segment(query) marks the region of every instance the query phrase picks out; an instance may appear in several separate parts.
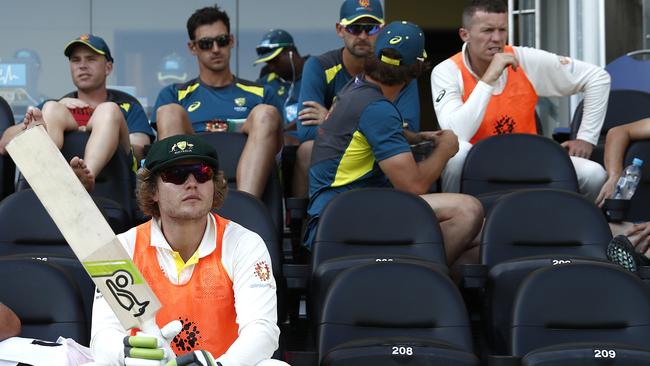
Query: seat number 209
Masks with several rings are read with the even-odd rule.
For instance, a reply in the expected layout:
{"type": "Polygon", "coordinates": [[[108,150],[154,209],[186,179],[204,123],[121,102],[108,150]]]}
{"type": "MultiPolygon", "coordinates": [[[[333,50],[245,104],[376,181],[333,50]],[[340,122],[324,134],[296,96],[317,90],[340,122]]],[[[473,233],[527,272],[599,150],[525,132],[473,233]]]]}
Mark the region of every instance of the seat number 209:
{"type": "Polygon", "coordinates": [[[594,354],[594,358],[616,358],[616,352],[615,350],[599,349],[595,349],[593,350],[594,354]]]}

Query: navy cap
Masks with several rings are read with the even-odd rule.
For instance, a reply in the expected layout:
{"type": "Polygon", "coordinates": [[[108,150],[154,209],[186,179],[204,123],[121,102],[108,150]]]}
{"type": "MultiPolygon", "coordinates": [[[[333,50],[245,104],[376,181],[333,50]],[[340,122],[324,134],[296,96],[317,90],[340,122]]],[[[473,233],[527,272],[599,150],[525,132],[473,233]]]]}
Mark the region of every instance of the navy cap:
{"type": "Polygon", "coordinates": [[[84,34],[68,43],[65,48],[64,51],[65,56],[69,58],[71,54],[72,50],[76,45],[81,44],[85,45],[90,48],[95,52],[101,55],[105,56],[108,61],[113,62],[113,59],[110,52],[109,48],[107,44],[101,37],[90,34],[84,34]]]}
{"type": "Polygon", "coordinates": [[[371,18],[382,24],[384,23],[384,16],[382,6],[379,0],[345,0],[341,6],[340,11],[340,19],[339,23],[344,26],[351,24],[362,18],[371,18]]]}
{"type": "Polygon", "coordinates": [[[375,45],[375,54],[381,61],[395,66],[406,65],[410,65],[418,61],[423,61],[426,57],[426,53],[424,49],[425,40],[423,31],[419,26],[413,23],[405,21],[396,21],[389,24],[383,28],[377,37],[375,45]],[[383,55],[382,51],[386,49],[392,49],[398,52],[401,57],[397,59],[383,55]]]}
{"type": "Polygon", "coordinates": [[[253,63],[256,64],[263,62],[267,62],[278,56],[285,47],[290,47],[294,46],[293,38],[287,31],[280,29],[273,29],[266,33],[256,48],[258,59],[253,63]]]}

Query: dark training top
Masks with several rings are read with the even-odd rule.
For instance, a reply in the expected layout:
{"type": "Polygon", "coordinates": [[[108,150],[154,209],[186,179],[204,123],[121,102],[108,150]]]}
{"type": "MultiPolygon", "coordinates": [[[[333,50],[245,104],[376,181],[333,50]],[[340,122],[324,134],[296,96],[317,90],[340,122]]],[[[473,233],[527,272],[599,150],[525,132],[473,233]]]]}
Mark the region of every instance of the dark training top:
{"type": "MultiPolygon", "coordinates": [[[[306,62],[303,70],[300,95],[298,105],[300,110],[304,109],[303,102],[314,101],[329,109],[333,103],[338,93],[352,78],[343,65],[342,48],[327,52],[319,56],[310,57],[306,62]]],[[[408,124],[408,130],[419,133],[420,125],[420,109],[418,89],[416,80],[412,80],[400,93],[394,103],[404,119],[408,124]]],[[[319,126],[304,126],[298,122],[298,137],[301,142],[314,139],[319,126]]]]}

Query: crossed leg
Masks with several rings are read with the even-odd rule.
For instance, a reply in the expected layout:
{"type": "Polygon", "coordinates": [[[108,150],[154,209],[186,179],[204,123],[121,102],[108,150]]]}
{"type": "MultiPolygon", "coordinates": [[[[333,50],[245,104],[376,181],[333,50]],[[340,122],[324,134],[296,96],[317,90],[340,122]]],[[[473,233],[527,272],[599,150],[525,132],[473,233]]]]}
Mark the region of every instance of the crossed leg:
{"type": "MultiPolygon", "coordinates": [[[[130,149],[129,135],[126,122],[116,103],[106,102],[98,105],[95,109],[87,125],[86,129],[90,134],[85,150],[83,159],[76,156],[71,159],[70,164],[76,174],[86,189],[90,192],[94,189],[95,179],[120,146],[127,155],[130,149]]],[[[43,108],[43,118],[46,123],[48,133],[59,149],[64,145],[64,132],[79,130],[78,126],[67,107],[57,102],[47,102],[43,108]]]]}

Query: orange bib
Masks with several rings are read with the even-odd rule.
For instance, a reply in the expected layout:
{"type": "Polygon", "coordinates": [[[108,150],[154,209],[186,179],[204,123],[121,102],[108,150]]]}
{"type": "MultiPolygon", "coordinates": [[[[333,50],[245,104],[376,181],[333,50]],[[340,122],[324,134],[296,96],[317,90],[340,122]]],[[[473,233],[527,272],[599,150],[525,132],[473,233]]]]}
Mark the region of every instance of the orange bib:
{"type": "MultiPolygon", "coordinates": [[[[489,102],[483,119],[480,126],[470,141],[473,145],[480,140],[490,136],[511,133],[522,133],[537,134],[535,115],[535,107],[537,103],[538,97],[532,85],[520,65],[516,72],[512,68],[508,69],[508,77],[506,85],[501,95],[492,95],[489,102]]],[[[470,73],[463,61],[463,56],[460,52],[451,58],[461,71],[464,87],[463,102],[467,101],[479,81],[470,73]]],[[[514,54],[512,46],[506,46],[504,52],[514,54]]]]}
{"type": "Polygon", "coordinates": [[[150,245],[151,220],[137,227],[136,241],[133,261],[160,300],[163,306],[156,316],[156,322],[160,328],[173,320],[180,320],[183,324],[182,332],[173,339],[171,347],[178,356],[196,350],[207,350],[216,358],[225,353],[238,336],[238,326],[236,319],[233,285],[221,262],[222,240],[225,229],[229,221],[214,214],[217,224],[216,247],[214,252],[198,261],[194,268],[190,281],[183,285],[172,284],[163,272],[157,258],[156,248],[150,245]]]}

